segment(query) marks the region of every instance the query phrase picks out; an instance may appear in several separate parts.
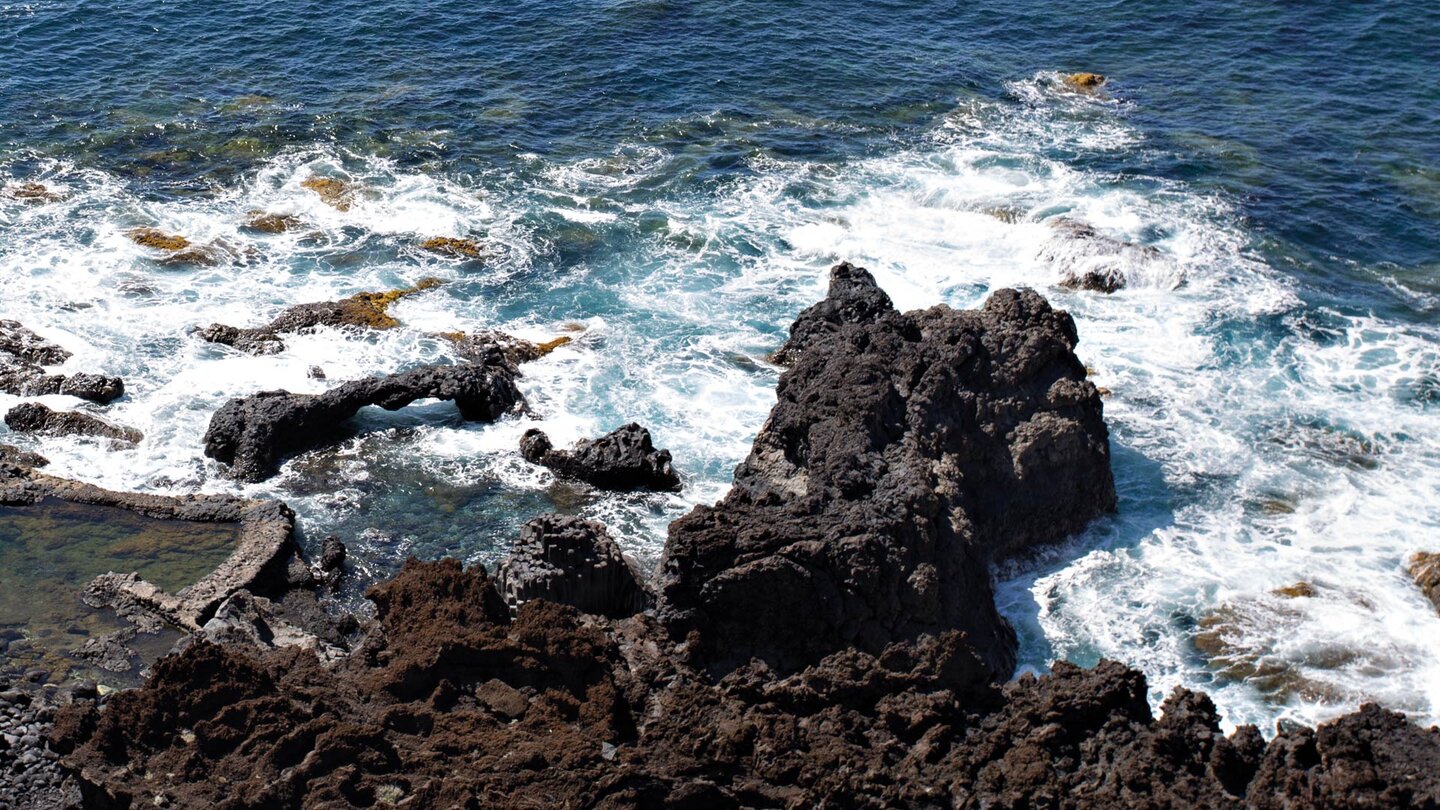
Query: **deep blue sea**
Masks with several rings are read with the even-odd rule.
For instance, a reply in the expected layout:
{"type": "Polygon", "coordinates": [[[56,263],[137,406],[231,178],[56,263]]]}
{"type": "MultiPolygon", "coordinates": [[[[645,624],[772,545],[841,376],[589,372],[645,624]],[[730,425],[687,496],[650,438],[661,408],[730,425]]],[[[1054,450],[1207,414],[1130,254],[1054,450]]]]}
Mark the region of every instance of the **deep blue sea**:
{"type": "Polygon", "coordinates": [[[636,557],[654,561],[670,519],[721,496],[770,408],[778,370],[767,362],[798,311],[823,295],[826,268],[842,259],[869,266],[901,306],[976,305],[999,286],[1030,285],[1075,315],[1093,380],[1106,389],[1122,511],[1062,548],[998,571],[1003,608],[1021,634],[1025,669],[1111,656],[1146,670],[1157,700],[1177,684],[1209,690],[1229,722],[1319,721],[1371,699],[1440,722],[1440,619],[1403,571],[1408,554],[1440,544],[1440,6],[1415,0],[1363,3],[1087,3],[555,2],[99,3],[42,0],[0,4],[0,186],[42,182],[64,199],[39,203],[0,196],[0,317],[17,319],[75,352],[65,368],[124,375],[130,394],[103,412],[147,433],[138,449],[0,434],[0,439],[45,453],[56,472],[124,490],[237,492],[284,498],[299,511],[307,545],[334,531],[350,543],[359,584],[393,570],[408,553],[493,563],[526,519],[557,509],[603,519],[636,557]],[[294,460],[274,482],[241,488],[200,454],[208,416],[227,398],[273,387],[301,391],[453,357],[439,332],[483,328],[578,340],[524,370],[532,414],[493,425],[464,424],[446,403],[362,414],[348,443],[294,460]],[[538,424],[560,444],[634,420],[648,425],[687,479],[682,495],[600,495],[557,482],[514,452],[520,433],[538,424]],[[407,285],[430,274],[450,283],[394,305],[402,328],[360,335],[330,330],[288,338],[286,352],[258,358],[200,342],[189,330],[212,322],[257,325],[288,305],[407,285]],[[168,265],[125,235],[145,225],[217,246],[229,257],[214,267],[168,265]],[[473,237],[490,251],[485,261],[456,261],[416,247],[430,236],[473,237]],[[1058,284],[1086,267],[1122,274],[1127,286],[1110,296],[1058,284]],[[304,227],[274,236],[241,228],[250,211],[294,215],[304,227]],[[353,204],[339,211],[301,184],[318,176],[349,183],[353,204]],[[1080,70],[1110,77],[1099,91],[1076,90],[1062,76],[1080,70]],[[1311,597],[1275,593],[1304,581],[1311,597]]]}

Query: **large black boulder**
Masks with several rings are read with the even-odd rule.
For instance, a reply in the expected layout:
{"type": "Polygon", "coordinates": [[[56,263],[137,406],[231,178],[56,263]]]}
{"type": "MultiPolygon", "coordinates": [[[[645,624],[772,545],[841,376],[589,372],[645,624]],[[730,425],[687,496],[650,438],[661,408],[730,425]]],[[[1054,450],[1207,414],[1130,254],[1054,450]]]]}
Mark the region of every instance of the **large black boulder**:
{"type": "Polygon", "coordinates": [[[495,576],[496,588],[514,611],[527,602],[540,599],[571,605],[584,612],[618,618],[630,616],[646,607],[647,596],[637,574],[601,523],[555,514],[535,518],[522,527],[520,537],[510,555],[500,563],[495,576]]]}

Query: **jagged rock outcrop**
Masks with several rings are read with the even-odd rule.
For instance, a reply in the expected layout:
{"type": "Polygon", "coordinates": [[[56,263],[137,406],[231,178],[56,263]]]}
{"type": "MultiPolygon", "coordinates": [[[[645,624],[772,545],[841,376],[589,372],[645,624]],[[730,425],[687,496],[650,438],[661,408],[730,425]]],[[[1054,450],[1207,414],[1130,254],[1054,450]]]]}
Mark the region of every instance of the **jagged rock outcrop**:
{"type": "Polygon", "coordinates": [[[71,357],[71,352],[45,339],[16,321],[0,318],[0,353],[8,354],[20,361],[38,366],[55,365],[65,362],[71,357]]]}
{"type": "Polygon", "coordinates": [[[533,600],[542,599],[575,607],[583,612],[619,618],[633,615],[646,607],[647,595],[636,571],[602,524],[564,515],[546,515],[525,524],[512,551],[498,566],[495,577],[496,587],[512,610],[533,600]]]}
{"type": "Polygon", "coordinates": [[[1103,234],[1090,224],[1066,217],[1056,217],[1048,222],[1057,236],[1040,251],[1040,258],[1057,266],[1062,272],[1061,287],[1111,294],[1126,287],[1131,276],[1142,272],[1145,265],[1161,261],[1164,256],[1153,246],[1129,242],[1103,234]]]}
{"type": "Polygon", "coordinates": [[[484,362],[453,366],[428,366],[401,373],[347,382],[319,395],[266,391],[227,402],[213,416],[204,438],[204,454],[230,466],[231,474],[239,480],[258,481],[274,476],[285,457],[324,442],[338,426],[368,404],[395,411],[418,399],[433,398],[454,401],[465,420],[493,421],[519,407],[524,402],[515,382],[519,372],[496,351],[484,362]]]}
{"type": "Polygon", "coordinates": [[[998,679],[1008,678],[1016,660],[1014,632],[993,608],[988,562],[1066,537],[1116,504],[1101,400],[1073,351],[1077,341],[1073,320],[1032,291],[998,290],[979,311],[958,311],[945,307],[899,314],[866,270],[843,264],[833,269],[828,299],[802,313],[778,357],[792,366],[779,380],[776,405],[725,499],[674,522],[659,572],[660,616],[679,633],[697,629],[723,669],[754,656],[786,672],[851,646],[873,653],[894,641],[951,630],[962,630],[998,679]]]}
{"type": "Polygon", "coordinates": [[[579,440],[571,451],[555,450],[547,435],[542,430],[531,428],[521,437],[520,448],[524,459],[552,470],[559,476],[581,480],[604,489],[628,491],[642,488],[658,491],[678,491],[681,487],[680,478],[673,468],[671,455],[667,449],[655,450],[648,429],[631,422],[595,440],[579,440]]]}
{"type": "Polygon", "coordinates": [[[276,353],[284,349],[282,334],[299,332],[321,326],[387,329],[399,326],[400,322],[388,314],[388,308],[397,300],[437,287],[443,283],[439,278],[426,277],[411,287],[381,292],[363,292],[341,300],[301,304],[287,309],[268,324],[259,327],[241,328],[216,323],[198,330],[196,334],[205,341],[230,346],[243,351],[260,354],[276,353]]]}
{"type": "Polygon", "coordinates": [[[116,425],[93,415],[78,411],[55,411],[40,403],[27,402],[17,405],[9,410],[4,417],[5,424],[13,431],[21,433],[32,433],[54,436],[87,436],[109,439],[124,445],[134,445],[143,439],[143,433],[133,428],[116,425]]]}

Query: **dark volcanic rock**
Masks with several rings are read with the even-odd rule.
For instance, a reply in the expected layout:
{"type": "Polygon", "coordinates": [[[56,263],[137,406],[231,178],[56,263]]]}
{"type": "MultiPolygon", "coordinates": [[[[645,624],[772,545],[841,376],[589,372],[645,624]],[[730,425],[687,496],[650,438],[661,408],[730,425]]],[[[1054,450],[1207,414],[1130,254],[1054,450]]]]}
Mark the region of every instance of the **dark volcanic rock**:
{"type": "Polygon", "coordinates": [[[71,353],[59,346],[49,342],[15,320],[0,319],[0,352],[9,354],[24,362],[35,365],[56,365],[64,362],[71,357],[71,353]]]}
{"type": "Polygon", "coordinates": [[[1317,729],[1285,732],[1268,745],[1251,726],[1224,737],[1209,698],[1177,689],[1157,721],[1148,708],[1144,676],[1110,661],[1088,671],[1061,662],[1050,677],[1027,676],[1000,689],[956,632],[888,645],[876,655],[849,648],[783,678],[754,662],[714,682],[656,641],[661,630],[642,616],[611,624],[541,599],[524,604],[513,620],[483,569],[410,561],[393,581],[370,591],[380,621],[358,654],[326,668],[308,651],[198,642],[156,665],[144,689],[113,695],[103,712],[81,702],[58,713],[53,742],[95,806],[150,806],[158,795],[172,807],[366,806],[407,801],[415,807],[825,807],[890,808],[1435,807],[1440,800],[1440,730],[1421,731],[1398,714],[1371,707],[1317,729]]]}
{"type": "Polygon", "coordinates": [[[57,412],[40,403],[22,403],[12,408],[5,414],[4,421],[12,431],[56,436],[79,435],[111,439],[126,444],[135,444],[143,439],[143,434],[136,429],[116,425],[89,414],[77,411],[57,412]]]}
{"type": "Polygon", "coordinates": [[[555,450],[546,434],[538,429],[529,429],[520,441],[521,453],[528,461],[550,468],[560,476],[582,480],[604,489],[629,490],[644,488],[659,491],[678,491],[681,487],[680,479],[673,469],[669,450],[655,450],[648,430],[635,423],[630,423],[597,439],[579,441],[571,451],[555,450]]]}
{"type": "Polygon", "coordinates": [[[631,616],[645,608],[647,598],[636,572],[601,524],[569,516],[547,515],[530,521],[522,527],[520,538],[508,557],[497,568],[495,580],[498,590],[513,609],[533,600],[542,599],[573,606],[584,612],[619,618],[631,616]]]}
{"type": "Polygon", "coordinates": [[[233,476],[243,481],[259,481],[274,475],[286,456],[322,443],[332,430],[367,404],[394,411],[422,398],[453,400],[466,420],[493,421],[518,407],[524,401],[515,383],[519,371],[496,353],[485,362],[459,366],[429,366],[397,374],[348,382],[319,395],[295,394],[283,391],[267,391],[229,401],[214,414],[204,438],[205,455],[230,465],[233,476]]]}
{"type": "Polygon", "coordinates": [[[205,341],[229,346],[252,353],[267,354],[281,351],[285,346],[281,334],[298,332],[320,326],[390,329],[399,325],[399,321],[388,314],[388,308],[397,300],[442,285],[441,279],[426,277],[412,287],[382,292],[363,292],[341,300],[301,304],[287,309],[268,324],[260,327],[241,328],[215,323],[196,332],[205,341]]]}
{"type": "MultiPolygon", "coordinates": [[[[244,596],[228,604],[214,630],[240,636],[235,644],[197,642],[156,664],[144,688],[115,694],[103,709],[81,702],[58,712],[52,740],[93,806],[615,808],[1281,808],[1440,806],[1440,730],[1422,730],[1373,705],[1322,727],[1284,732],[1268,745],[1252,726],[1224,737],[1208,697],[1177,689],[1155,719],[1143,675],[1110,661],[1089,670],[1058,662],[1052,675],[995,685],[1010,649],[989,599],[988,560],[1062,535],[1114,504],[1098,402],[1074,359],[1071,321],[1032,293],[1001,291],[978,313],[938,309],[901,316],[888,308],[817,307],[792,341],[794,368],[782,378],[779,402],[727,499],[677,522],[666,552],[664,625],[648,613],[615,620],[528,595],[514,615],[483,567],[410,560],[393,580],[368,591],[377,617],[356,653],[326,666],[311,649],[266,646],[244,596]]],[[[611,580],[591,589],[599,560],[619,557],[594,524],[552,517],[532,522],[498,584],[580,602],[588,590],[612,604],[629,587],[611,580]]],[[[866,275],[850,267],[841,273],[863,298],[866,275]]]]}
{"type": "Polygon", "coordinates": [[[552,353],[555,349],[573,343],[573,337],[562,335],[548,341],[538,343],[495,330],[481,330],[469,333],[459,332],[442,333],[438,336],[451,342],[460,358],[473,361],[490,353],[493,349],[497,349],[508,359],[517,365],[535,360],[552,353]]]}
{"type": "Polygon", "coordinates": [[[0,463],[10,464],[22,467],[30,468],[46,466],[50,463],[48,459],[37,453],[26,451],[8,444],[0,444],[0,463]]]}
{"type": "Polygon", "coordinates": [[[124,395],[123,379],[95,374],[81,373],[69,375],[47,374],[40,367],[26,364],[0,364],[0,391],[20,396],[37,396],[53,394],[65,394],[101,404],[109,403],[124,395]]]}
{"type": "Polygon", "coordinates": [[[1016,647],[1013,631],[994,609],[987,563],[1065,537],[1116,506],[1100,397],[1073,351],[1077,339],[1073,321],[1032,291],[1000,290],[977,312],[942,307],[898,314],[865,270],[842,264],[832,271],[832,296],[802,313],[779,357],[792,365],[779,381],[778,402],[726,498],[714,507],[701,507],[673,524],[659,574],[660,616],[680,634],[698,629],[716,663],[725,668],[754,656],[787,672],[849,646],[876,653],[890,642],[953,629],[964,631],[997,679],[1011,675],[1016,647]]]}

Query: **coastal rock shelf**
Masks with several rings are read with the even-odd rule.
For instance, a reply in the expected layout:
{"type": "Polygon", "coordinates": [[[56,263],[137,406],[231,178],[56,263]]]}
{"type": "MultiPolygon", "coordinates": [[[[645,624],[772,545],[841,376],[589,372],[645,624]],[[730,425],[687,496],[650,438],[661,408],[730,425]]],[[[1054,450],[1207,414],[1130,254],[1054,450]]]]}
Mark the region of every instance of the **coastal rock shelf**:
{"type": "Polygon", "coordinates": [[[1399,714],[1371,706],[1314,730],[1287,728],[1268,743],[1252,725],[1225,736],[1209,697],[1177,688],[1155,718],[1144,675],[1107,660],[1088,670],[1059,661],[1050,675],[1007,683],[1015,653],[1013,633],[995,611],[988,578],[989,562],[1062,537],[1115,507],[1100,399],[1076,358],[1074,322],[1033,292],[997,291],[981,310],[897,313],[866,271],[845,264],[834,269],[830,297],[801,316],[785,348],[777,403],[726,499],[674,523],[660,569],[654,610],[636,614],[619,556],[598,526],[555,516],[532,523],[497,578],[453,560],[408,561],[395,578],[368,591],[376,615],[351,655],[324,664],[312,650],[198,640],[157,664],[144,688],[117,693],[102,707],[82,700],[57,712],[51,739],[92,807],[325,806],[687,808],[794,807],[1396,807],[1440,804],[1440,730],[1420,730],[1399,714]]]}

